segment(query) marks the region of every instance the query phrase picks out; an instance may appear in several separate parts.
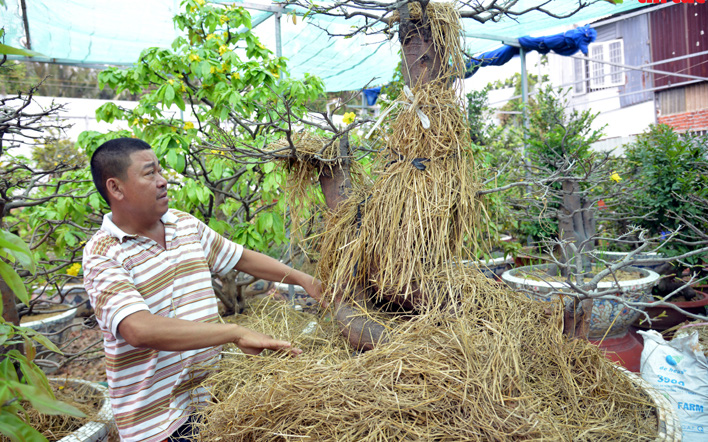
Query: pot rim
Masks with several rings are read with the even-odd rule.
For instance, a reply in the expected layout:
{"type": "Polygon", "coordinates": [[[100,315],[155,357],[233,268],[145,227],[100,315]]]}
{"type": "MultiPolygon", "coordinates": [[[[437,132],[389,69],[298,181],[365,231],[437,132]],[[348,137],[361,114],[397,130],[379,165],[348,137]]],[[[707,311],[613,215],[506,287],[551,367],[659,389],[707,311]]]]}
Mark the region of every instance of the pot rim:
{"type": "MultiPolygon", "coordinates": [[[[507,271],[502,274],[502,280],[515,284],[520,285],[543,287],[557,289],[568,289],[572,288],[567,283],[559,281],[541,281],[518,277],[513,274],[527,269],[537,269],[547,267],[554,264],[539,264],[535,265],[518,267],[507,271]]],[[[639,285],[650,285],[655,283],[660,278],[659,274],[651,270],[638,268],[629,266],[628,268],[647,275],[640,278],[623,281],[618,281],[619,285],[614,281],[602,282],[601,280],[598,284],[597,289],[608,289],[633,287],[639,285]]]]}
{"type": "Polygon", "coordinates": [[[70,308],[66,311],[57,315],[52,316],[42,319],[24,323],[20,324],[21,327],[31,328],[47,324],[48,323],[57,322],[61,321],[75,317],[78,307],[75,306],[70,308]]]}

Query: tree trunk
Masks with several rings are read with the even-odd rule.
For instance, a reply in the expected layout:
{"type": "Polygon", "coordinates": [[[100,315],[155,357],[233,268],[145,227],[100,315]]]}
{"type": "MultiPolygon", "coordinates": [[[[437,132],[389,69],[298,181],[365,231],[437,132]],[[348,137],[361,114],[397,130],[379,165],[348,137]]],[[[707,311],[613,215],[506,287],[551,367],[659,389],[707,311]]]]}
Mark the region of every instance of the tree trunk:
{"type": "MultiPolygon", "coordinates": [[[[443,65],[440,53],[434,45],[430,28],[425,11],[428,1],[420,1],[423,13],[420,19],[411,19],[408,7],[405,3],[400,9],[399,39],[402,45],[402,72],[406,85],[412,88],[438,79],[443,65]]],[[[341,294],[338,294],[334,307],[335,317],[343,334],[354,347],[360,350],[368,350],[388,340],[385,327],[364,316],[361,310],[343,302],[341,294]]],[[[328,208],[334,211],[339,204],[347,198],[351,183],[349,164],[349,141],[346,135],[340,140],[340,163],[333,166],[323,165],[320,174],[320,182],[328,208]]],[[[365,305],[369,304],[369,294],[359,286],[354,296],[355,302],[365,305]]],[[[393,301],[402,301],[394,295],[387,298],[393,301]]]]}
{"type": "Polygon", "coordinates": [[[427,1],[420,1],[423,16],[419,19],[411,19],[408,5],[404,4],[399,10],[400,17],[399,32],[399,40],[403,49],[402,66],[402,72],[405,83],[412,88],[435,80],[439,78],[443,62],[440,53],[434,45],[430,27],[428,21],[426,11],[427,1]]]}
{"type": "Polygon", "coordinates": [[[576,181],[567,180],[562,182],[562,190],[563,202],[558,216],[559,232],[560,239],[564,241],[569,241],[574,243],[579,253],[586,253],[594,249],[594,245],[592,241],[587,241],[595,235],[596,223],[591,202],[585,201],[580,192],[579,183],[576,181]],[[584,246],[581,245],[585,242],[584,246]]]}

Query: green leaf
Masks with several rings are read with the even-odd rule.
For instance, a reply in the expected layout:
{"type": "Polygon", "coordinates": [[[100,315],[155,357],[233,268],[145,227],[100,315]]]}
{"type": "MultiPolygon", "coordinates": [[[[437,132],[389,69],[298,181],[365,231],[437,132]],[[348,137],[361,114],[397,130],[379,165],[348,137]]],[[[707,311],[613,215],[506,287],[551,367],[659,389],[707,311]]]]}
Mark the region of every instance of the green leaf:
{"type": "Polygon", "coordinates": [[[0,415],[0,433],[7,437],[14,442],[46,442],[47,440],[44,436],[21,419],[13,414],[3,412],[0,415]]]}
{"type": "Polygon", "coordinates": [[[24,303],[28,305],[29,301],[29,297],[23,282],[20,277],[11,266],[0,260],[0,275],[13,293],[24,303]]]}
{"type": "Polygon", "coordinates": [[[49,340],[49,338],[45,336],[40,333],[35,332],[28,335],[29,337],[43,346],[47,349],[55,353],[63,354],[55,344],[49,340]]]}
{"type": "Polygon", "coordinates": [[[25,242],[19,237],[5,230],[0,229],[0,247],[7,249],[20,263],[25,269],[29,270],[33,275],[36,271],[35,264],[31,251],[25,242]]]}
{"type": "Polygon", "coordinates": [[[46,56],[38,52],[26,49],[17,48],[3,44],[0,44],[0,54],[13,55],[25,56],[30,57],[46,57],[46,56]]]}
{"type": "Polygon", "coordinates": [[[42,413],[52,415],[67,415],[77,417],[86,417],[86,415],[74,406],[52,398],[34,386],[22,385],[18,389],[20,390],[24,398],[29,401],[36,410],[42,413]]]}
{"type": "Polygon", "coordinates": [[[11,336],[13,329],[10,325],[4,323],[0,323],[0,345],[3,345],[10,336],[11,336]]]}
{"type": "Polygon", "coordinates": [[[170,103],[174,100],[175,96],[175,92],[173,87],[172,86],[168,84],[169,85],[165,85],[165,91],[164,98],[167,103],[166,104],[170,103]]]}

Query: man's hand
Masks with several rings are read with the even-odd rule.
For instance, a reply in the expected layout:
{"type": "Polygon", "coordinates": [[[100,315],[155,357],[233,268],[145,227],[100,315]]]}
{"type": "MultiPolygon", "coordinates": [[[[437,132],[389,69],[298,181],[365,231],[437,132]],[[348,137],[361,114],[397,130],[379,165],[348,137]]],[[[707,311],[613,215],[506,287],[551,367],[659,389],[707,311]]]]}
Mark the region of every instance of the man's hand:
{"type": "Polygon", "coordinates": [[[316,300],[321,304],[323,303],[322,299],[322,295],[323,287],[321,281],[313,277],[306,276],[302,284],[303,289],[307,292],[309,296],[316,300]]]}
{"type": "Polygon", "coordinates": [[[234,340],[234,344],[240,348],[245,354],[252,355],[258,355],[265,349],[277,351],[286,351],[294,356],[302,353],[301,349],[292,347],[291,343],[287,341],[273,339],[273,338],[264,334],[240,326],[238,338],[234,340]]]}

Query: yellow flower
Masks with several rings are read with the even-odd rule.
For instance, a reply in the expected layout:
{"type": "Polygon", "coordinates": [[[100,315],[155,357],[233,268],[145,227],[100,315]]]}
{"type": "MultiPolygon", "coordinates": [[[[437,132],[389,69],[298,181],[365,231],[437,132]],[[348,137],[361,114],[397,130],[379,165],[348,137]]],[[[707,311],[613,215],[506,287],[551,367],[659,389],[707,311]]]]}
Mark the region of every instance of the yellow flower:
{"type": "Polygon", "coordinates": [[[193,12],[197,11],[198,8],[196,6],[192,6],[191,8],[190,6],[190,12],[195,13],[193,12]]]}
{"type": "Polygon", "coordinates": [[[228,47],[224,45],[221,45],[218,50],[220,55],[222,55],[226,52],[228,51],[228,47]]]}
{"type": "Polygon", "coordinates": [[[174,85],[174,81],[175,80],[171,79],[169,81],[168,79],[168,83],[171,85],[174,85]]]}
{"type": "Polygon", "coordinates": [[[264,45],[260,43],[259,44],[258,42],[257,47],[261,49],[266,49],[264,45]]]}
{"type": "Polygon", "coordinates": [[[622,179],[619,174],[615,171],[613,171],[610,176],[610,179],[616,183],[619,183],[622,179]]]}
{"type": "Polygon", "coordinates": [[[147,118],[143,118],[141,122],[145,125],[149,123],[149,120],[147,118]]]}
{"type": "Polygon", "coordinates": [[[343,121],[346,125],[353,123],[356,117],[356,114],[353,112],[348,112],[344,114],[343,121]]]}
{"type": "Polygon", "coordinates": [[[68,275],[76,277],[81,269],[81,264],[79,263],[74,263],[65,271],[68,275]]]}
{"type": "Polygon", "coordinates": [[[235,80],[239,80],[240,78],[240,74],[238,73],[233,73],[232,75],[232,79],[235,80]]]}
{"type": "Polygon", "coordinates": [[[196,3],[200,6],[204,6],[205,2],[205,0],[196,0],[196,3]]]}
{"type": "Polygon", "coordinates": [[[181,91],[184,92],[186,91],[186,88],[184,84],[181,84],[181,91]]]}
{"type": "Polygon", "coordinates": [[[139,124],[139,120],[140,119],[136,118],[132,121],[132,125],[136,125],[139,124]]]}
{"type": "Polygon", "coordinates": [[[184,126],[184,129],[187,130],[194,129],[194,124],[191,122],[186,122],[184,126]]]}
{"type": "Polygon", "coordinates": [[[223,38],[226,39],[229,37],[229,33],[228,31],[224,31],[223,34],[223,38]]]}
{"type": "Polygon", "coordinates": [[[226,15],[220,15],[219,19],[220,23],[221,24],[223,24],[230,20],[229,19],[226,15]]]}
{"type": "Polygon", "coordinates": [[[216,72],[216,68],[213,66],[211,67],[210,68],[210,73],[213,74],[216,72]]]}
{"type": "Polygon", "coordinates": [[[216,37],[215,36],[214,34],[208,34],[206,38],[206,40],[210,40],[216,37]]]}
{"type": "Polygon", "coordinates": [[[189,58],[190,61],[194,61],[196,62],[200,61],[200,58],[198,54],[191,53],[193,54],[190,54],[188,58],[189,58]]]}

